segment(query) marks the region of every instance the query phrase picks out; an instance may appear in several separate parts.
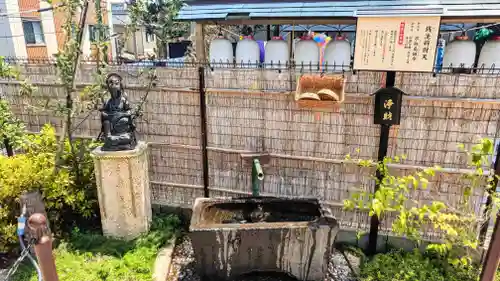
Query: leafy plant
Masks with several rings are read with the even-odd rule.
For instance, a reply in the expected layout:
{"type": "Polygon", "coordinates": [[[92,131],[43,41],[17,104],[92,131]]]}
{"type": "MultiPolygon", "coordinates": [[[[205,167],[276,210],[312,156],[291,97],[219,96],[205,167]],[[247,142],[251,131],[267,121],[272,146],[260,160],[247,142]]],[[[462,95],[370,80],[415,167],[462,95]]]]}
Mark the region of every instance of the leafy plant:
{"type": "Polygon", "coordinates": [[[75,125],[73,122],[75,117],[81,117],[82,113],[88,115],[82,119],[86,120],[94,111],[102,101],[104,92],[102,87],[107,68],[107,64],[102,59],[107,57],[107,53],[108,40],[107,31],[102,24],[102,10],[100,4],[96,2],[95,11],[97,16],[99,37],[98,35],[95,45],[98,49],[97,58],[96,71],[93,84],[85,87],[83,91],[78,92],[76,85],[76,76],[77,70],[80,65],[80,58],[82,43],[83,29],[86,25],[81,26],[77,21],[79,15],[81,23],[85,23],[84,14],[79,12],[80,9],[87,9],[90,3],[87,1],[82,2],[78,0],[63,0],[60,9],[64,15],[65,20],[63,24],[63,28],[65,37],[65,43],[62,49],[56,56],[56,65],[61,82],[64,87],[66,93],[66,97],[64,101],[58,101],[55,107],[55,112],[63,115],[64,119],[63,126],[59,136],[57,151],[54,155],[55,160],[54,171],[58,172],[63,168],[67,168],[74,172],[76,185],[81,186],[87,185],[85,176],[80,173],[86,169],[81,166],[86,164],[85,154],[76,147],[82,142],[74,139],[73,133],[82,122],[75,125]],[[66,166],[69,162],[72,166],[70,167],[66,166]]]}
{"type": "Polygon", "coordinates": [[[445,260],[441,260],[426,254],[421,254],[417,249],[413,252],[407,253],[400,251],[393,251],[386,254],[379,254],[375,256],[369,261],[361,265],[360,274],[361,281],[452,281],[475,281],[479,280],[479,269],[472,265],[454,265],[450,264],[445,260]]]}
{"type": "Polygon", "coordinates": [[[74,171],[72,163],[75,159],[72,154],[68,153],[70,149],[69,142],[65,140],[64,157],[62,162],[63,168],[58,173],[54,173],[55,157],[58,147],[55,131],[51,126],[45,125],[40,134],[26,136],[22,149],[26,152],[10,157],[0,156],[0,210],[0,251],[8,251],[18,241],[15,235],[16,218],[19,214],[19,198],[22,193],[37,190],[41,191],[49,218],[52,230],[56,232],[61,232],[72,228],[74,224],[88,219],[89,223],[98,221],[98,208],[92,159],[90,158],[89,151],[98,145],[93,141],[77,140],[75,145],[81,153],[80,164],[80,171],[74,171]],[[81,179],[76,183],[75,179],[78,172],[81,179]]]}
{"type": "MultiPolygon", "coordinates": [[[[369,160],[356,160],[357,164],[362,167],[375,167],[378,175],[373,177],[378,185],[378,189],[375,193],[363,192],[355,193],[350,200],[345,200],[344,205],[347,209],[357,208],[369,211],[369,216],[376,215],[382,220],[386,214],[395,213],[397,218],[392,222],[392,231],[399,235],[407,237],[419,243],[422,239],[421,234],[429,227],[437,233],[441,233],[441,241],[437,244],[430,244],[430,248],[445,256],[449,255],[454,246],[463,246],[467,249],[474,249],[478,246],[477,235],[478,220],[475,215],[474,208],[471,199],[473,195],[489,193],[493,196],[493,203],[490,212],[498,210],[498,196],[496,192],[492,192],[495,177],[490,164],[493,152],[493,142],[489,139],[483,139],[467,151],[464,146],[460,146],[463,151],[469,155],[471,172],[462,177],[463,194],[459,195],[461,201],[453,204],[438,197],[439,193],[436,186],[429,186],[429,180],[442,170],[439,166],[424,169],[408,174],[396,174],[390,169],[390,165],[405,160],[404,156],[385,159],[379,163],[369,160]],[[426,201],[417,201],[412,198],[411,193],[425,193],[426,201]]],[[[467,264],[468,260],[467,256],[453,261],[457,263],[467,264]]],[[[353,161],[348,155],[347,160],[353,161]]]]}

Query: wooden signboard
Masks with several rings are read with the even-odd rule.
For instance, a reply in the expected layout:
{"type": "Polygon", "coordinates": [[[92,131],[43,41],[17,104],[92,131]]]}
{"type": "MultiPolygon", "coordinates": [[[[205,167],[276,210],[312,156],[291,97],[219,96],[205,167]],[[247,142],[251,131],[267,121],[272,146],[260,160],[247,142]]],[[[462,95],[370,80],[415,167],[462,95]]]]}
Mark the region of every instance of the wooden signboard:
{"type": "Polygon", "coordinates": [[[359,70],[402,71],[433,72],[440,23],[440,16],[434,16],[420,17],[412,16],[406,17],[368,17],[358,18],[357,24],[354,60],[354,69],[359,70]]]}
{"type": "Polygon", "coordinates": [[[397,88],[392,87],[390,88],[382,88],[375,92],[374,124],[385,125],[399,125],[400,123],[401,115],[402,97],[405,93],[397,88]]]}

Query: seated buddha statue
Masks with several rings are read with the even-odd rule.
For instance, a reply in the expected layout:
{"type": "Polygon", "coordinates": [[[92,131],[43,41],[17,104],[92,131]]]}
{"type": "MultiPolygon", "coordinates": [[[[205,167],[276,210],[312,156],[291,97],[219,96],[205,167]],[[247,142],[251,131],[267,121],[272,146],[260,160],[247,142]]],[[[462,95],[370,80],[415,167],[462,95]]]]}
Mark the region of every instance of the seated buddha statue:
{"type": "Polygon", "coordinates": [[[108,75],[106,82],[107,89],[110,94],[110,99],[106,101],[101,109],[101,121],[102,125],[101,132],[101,139],[104,143],[102,147],[102,151],[114,151],[133,150],[137,143],[135,135],[134,114],[131,113],[132,109],[123,88],[122,77],[115,73],[113,73],[108,75]]]}

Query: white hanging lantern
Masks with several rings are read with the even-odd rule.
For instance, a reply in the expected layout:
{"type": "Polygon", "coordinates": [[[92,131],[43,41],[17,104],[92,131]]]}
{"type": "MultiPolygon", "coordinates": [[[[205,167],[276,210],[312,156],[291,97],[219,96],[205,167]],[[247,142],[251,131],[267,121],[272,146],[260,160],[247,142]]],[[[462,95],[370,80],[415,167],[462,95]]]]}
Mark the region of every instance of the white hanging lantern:
{"type": "Polygon", "coordinates": [[[273,40],[268,41],[265,47],[265,62],[266,68],[286,68],[289,58],[289,50],[287,42],[280,36],[271,38],[273,40]]]}
{"type": "Polygon", "coordinates": [[[230,41],[224,37],[225,36],[220,35],[210,43],[209,54],[210,63],[215,67],[233,63],[233,47],[230,41]]]}
{"type": "Polygon", "coordinates": [[[454,41],[453,41],[447,45],[445,51],[443,59],[443,72],[450,72],[450,69],[470,69],[474,65],[476,53],[476,46],[474,42],[470,40],[467,36],[456,36],[454,41]]]}
{"type": "Polygon", "coordinates": [[[316,42],[309,36],[304,36],[295,45],[295,55],[294,53],[295,58],[296,68],[300,68],[304,67],[305,70],[309,70],[309,68],[315,69],[318,67],[320,58],[319,53],[319,48],[316,42]]]}
{"type": "Polygon", "coordinates": [[[255,68],[259,64],[260,60],[260,47],[258,43],[253,39],[253,36],[245,36],[242,40],[238,41],[236,49],[236,67],[244,67],[255,68]]]}
{"type": "Polygon", "coordinates": [[[337,72],[338,71],[348,71],[350,67],[351,59],[351,44],[347,41],[346,37],[340,35],[334,40],[330,41],[326,47],[324,52],[325,70],[337,72]]]}
{"type": "Polygon", "coordinates": [[[479,58],[478,63],[478,68],[486,71],[493,68],[497,69],[500,68],[500,36],[495,36],[487,41],[482,48],[479,58]]]}

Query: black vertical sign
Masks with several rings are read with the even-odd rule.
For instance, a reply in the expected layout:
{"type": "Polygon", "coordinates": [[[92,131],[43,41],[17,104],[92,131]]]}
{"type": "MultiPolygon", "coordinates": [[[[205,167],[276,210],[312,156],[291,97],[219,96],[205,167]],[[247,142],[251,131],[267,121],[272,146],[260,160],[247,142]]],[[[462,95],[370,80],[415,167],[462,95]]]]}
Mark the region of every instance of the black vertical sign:
{"type": "Polygon", "coordinates": [[[403,92],[397,88],[393,87],[387,88],[382,88],[375,92],[374,124],[383,125],[399,125],[401,117],[401,109],[403,92]]]}

